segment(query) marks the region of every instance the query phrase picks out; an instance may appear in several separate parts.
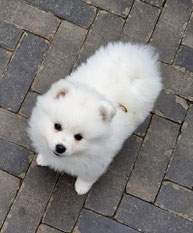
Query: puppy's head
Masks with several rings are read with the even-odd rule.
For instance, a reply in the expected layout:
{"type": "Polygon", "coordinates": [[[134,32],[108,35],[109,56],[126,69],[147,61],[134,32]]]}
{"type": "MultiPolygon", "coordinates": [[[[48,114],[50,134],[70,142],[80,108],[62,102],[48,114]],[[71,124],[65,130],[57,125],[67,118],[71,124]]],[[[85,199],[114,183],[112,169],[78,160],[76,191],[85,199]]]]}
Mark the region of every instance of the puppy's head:
{"type": "MultiPolygon", "coordinates": [[[[66,80],[60,80],[52,86],[50,90],[43,96],[39,97],[31,118],[30,123],[31,131],[37,131],[43,140],[36,139],[38,144],[43,143],[43,147],[47,147],[53,156],[60,157],[79,155],[92,152],[94,150],[105,140],[107,140],[111,133],[112,125],[112,121],[116,111],[112,103],[108,101],[101,95],[94,90],[90,89],[79,83],[72,83],[66,80]],[[35,126],[33,125],[35,121],[35,126]]],[[[37,145],[36,147],[41,147],[41,145],[37,145]]]]}

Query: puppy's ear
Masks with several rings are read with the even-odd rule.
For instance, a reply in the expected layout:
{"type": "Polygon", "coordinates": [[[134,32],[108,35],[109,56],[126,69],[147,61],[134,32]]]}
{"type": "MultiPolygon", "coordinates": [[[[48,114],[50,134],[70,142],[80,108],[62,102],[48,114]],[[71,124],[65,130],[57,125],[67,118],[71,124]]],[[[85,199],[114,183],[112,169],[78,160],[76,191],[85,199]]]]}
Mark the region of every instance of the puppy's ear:
{"type": "Polygon", "coordinates": [[[116,112],[116,110],[114,106],[109,102],[105,101],[104,101],[100,104],[99,108],[99,112],[101,117],[103,121],[108,122],[110,122],[114,116],[116,112]]]}
{"type": "Polygon", "coordinates": [[[63,97],[73,88],[73,84],[71,82],[64,79],[62,79],[52,85],[50,90],[51,94],[54,99],[60,99],[58,98],[63,97]]]}
{"type": "Polygon", "coordinates": [[[58,91],[55,97],[57,99],[61,97],[64,97],[68,91],[66,88],[62,88],[62,89],[58,91]]]}

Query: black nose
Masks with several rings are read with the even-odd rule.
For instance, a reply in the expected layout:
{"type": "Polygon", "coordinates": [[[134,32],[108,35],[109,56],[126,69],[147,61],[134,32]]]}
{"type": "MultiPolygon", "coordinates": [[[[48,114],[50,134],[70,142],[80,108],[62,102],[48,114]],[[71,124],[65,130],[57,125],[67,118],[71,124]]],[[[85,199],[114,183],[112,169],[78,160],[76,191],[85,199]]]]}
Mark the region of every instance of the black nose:
{"type": "Polygon", "coordinates": [[[65,152],[66,150],[66,148],[61,144],[57,144],[56,147],[56,152],[60,154],[65,152]]]}

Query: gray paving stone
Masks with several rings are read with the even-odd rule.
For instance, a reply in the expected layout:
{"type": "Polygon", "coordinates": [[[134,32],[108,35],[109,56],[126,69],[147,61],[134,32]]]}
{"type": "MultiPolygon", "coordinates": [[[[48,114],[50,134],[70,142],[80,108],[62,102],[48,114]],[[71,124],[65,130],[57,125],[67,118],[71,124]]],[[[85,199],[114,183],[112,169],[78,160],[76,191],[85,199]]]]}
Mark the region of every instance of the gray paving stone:
{"type": "Polygon", "coordinates": [[[188,110],[188,106],[187,101],[182,98],[167,91],[165,91],[163,90],[160,95],[156,103],[154,108],[154,112],[158,115],[172,120],[177,122],[180,123],[183,121],[187,110],[188,110]]]}
{"type": "Polygon", "coordinates": [[[0,92],[1,94],[0,105],[7,109],[12,111],[17,112],[30,86],[38,69],[38,67],[42,60],[45,52],[49,44],[43,39],[37,36],[27,33],[24,37],[14,56],[10,63],[8,68],[2,79],[0,81],[0,92]]]}
{"type": "Polygon", "coordinates": [[[30,155],[29,157],[30,152],[27,150],[12,143],[11,143],[5,139],[0,138],[0,149],[1,153],[0,168],[10,173],[18,176],[22,174],[23,173],[25,173],[29,165],[30,159],[30,155]]]}
{"type": "Polygon", "coordinates": [[[129,195],[124,195],[124,196],[118,211],[115,217],[121,222],[122,222],[145,233],[192,233],[193,229],[193,223],[181,218],[171,214],[166,211],[154,206],[154,205],[145,202],[129,195]]]}
{"type": "Polygon", "coordinates": [[[107,1],[99,0],[82,0],[86,2],[88,2],[87,3],[111,12],[111,13],[119,15],[123,17],[126,17],[128,14],[132,4],[132,0],[118,0],[120,1],[112,0],[105,0],[107,1]]]}
{"type": "Polygon", "coordinates": [[[117,208],[118,205],[124,191],[127,180],[136,159],[142,141],[143,140],[135,136],[131,136],[125,143],[120,153],[115,158],[113,162],[110,166],[107,173],[93,186],[90,192],[86,201],[86,207],[93,210],[106,216],[112,216],[117,208]]]}
{"type": "Polygon", "coordinates": [[[173,155],[173,158],[170,165],[169,170],[167,174],[167,178],[185,186],[192,188],[193,186],[193,149],[192,145],[193,139],[193,133],[192,135],[193,129],[193,107],[192,105],[188,112],[187,116],[184,123],[183,122],[182,132],[179,138],[176,149],[173,155]]]}
{"type": "Polygon", "coordinates": [[[157,48],[160,53],[160,57],[162,61],[169,63],[171,63],[176,51],[181,37],[184,30],[184,25],[188,20],[190,16],[192,5],[193,4],[191,0],[184,1],[178,0],[169,0],[171,1],[167,1],[165,5],[162,13],[159,20],[152,37],[152,44],[157,48]]]}
{"type": "Polygon", "coordinates": [[[78,221],[77,225],[74,230],[73,233],[117,233],[136,233],[139,231],[134,230],[108,218],[102,216],[87,210],[83,210],[78,221]]]}
{"type": "Polygon", "coordinates": [[[149,3],[156,6],[161,7],[163,4],[165,0],[145,0],[145,2],[149,3]]]}
{"type": "Polygon", "coordinates": [[[149,115],[144,122],[140,125],[139,126],[135,131],[134,133],[140,136],[145,136],[146,133],[149,125],[150,124],[151,116],[149,115]]]}
{"type": "Polygon", "coordinates": [[[172,211],[183,217],[188,218],[191,220],[193,220],[193,191],[191,191],[180,186],[169,182],[164,182],[159,193],[156,203],[157,204],[162,208],[172,211]]]}
{"type": "Polygon", "coordinates": [[[84,203],[84,201],[86,197],[85,195],[77,195],[75,191],[74,186],[75,179],[69,176],[65,175],[64,175],[60,177],[60,178],[52,197],[43,220],[43,222],[55,227],[58,229],[69,232],[71,231],[78,217],[80,211],[84,203]]]}
{"type": "Polygon", "coordinates": [[[75,62],[79,52],[79,50],[83,42],[87,32],[87,30],[66,21],[63,21],[58,30],[55,36],[52,44],[48,52],[45,60],[33,84],[33,89],[40,93],[44,92],[49,88],[51,84],[59,79],[64,77],[69,74],[75,62]]]}
{"type": "Polygon", "coordinates": [[[183,72],[169,65],[166,65],[162,64],[162,74],[164,86],[166,89],[170,90],[175,93],[186,98],[190,100],[193,100],[193,75],[188,74],[187,72],[183,72]]]}
{"type": "Polygon", "coordinates": [[[24,0],[27,2],[33,4],[33,5],[41,8],[46,11],[52,12],[57,16],[63,19],[65,19],[72,22],[76,24],[78,24],[84,27],[88,27],[92,22],[94,18],[95,14],[95,9],[87,4],[80,0],[24,0]]]}
{"type": "Polygon", "coordinates": [[[20,180],[8,174],[1,170],[0,171],[0,191],[1,189],[0,196],[0,229],[6,216],[12,203],[18,189],[19,188],[20,180]]]}
{"type": "Polygon", "coordinates": [[[0,48],[0,80],[1,78],[1,77],[6,68],[7,65],[10,59],[11,55],[11,53],[5,50],[0,48]]]}
{"type": "Polygon", "coordinates": [[[193,13],[189,23],[188,22],[188,26],[184,37],[182,42],[183,44],[192,48],[193,48],[193,13]]]}
{"type": "Polygon", "coordinates": [[[98,49],[101,45],[105,45],[106,44],[110,41],[114,41],[118,39],[123,23],[123,19],[117,16],[111,14],[104,11],[99,11],[99,12],[92,26],[82,49],[82,51],[79,58],[77,63],[76,66],[87,59],[88,57],[94,53],[96,49],[98,49]]]}
{"type": "Polygon", "coordinates": [[[33,106],[34,108],[36,101],[36,100],[38,96],[38,94],[34,92],[28,92],[28,93],[23,103],[19,112],[19,113],[27,118],[29,118],[31,114],[33,106]]]}
{"type": "Polygon", "coordinates": [[[175,61],[175,65],[183,67],[188,71],[193,72],[193,48],[192,48],[185,46],[181,46],[180,50],[179,50],[175,61]]]}
{"type": "Polygon", "coordinates": [[[38,228],[38,229],[37,233],[63,233],[60,231],[55,229],[43,224],[41,224],[38,228]]]}
{"type": "Polygon", "coordinates": [[[37,8],[35,8],[29,5],[24,2],[17,0],[0,0],[0,20],[3,20],[11,24],[14,24],[24,29],[32,32],[39,35],[47,38],[50,39],[52,38],[58,26],[60,21],[56,17],[49,13],[47,13],[37,8]]]}
{"type": "Polygon", "coordinates": [[[7,49],[14,50],[23,32],[23,31],[18,28],[14,25],[6,23],[7,22],[0,21],[0,46],[5,48],[7,49]]]}
{"type": "Polygon", "coordinates": [[[127,192],[133,195],[141,198],[145,200],[153,202],[159,189],[162,180],[168,165],[170,158],[172,152],[174,148],[176,139],[179,132],[179,125],[176,124],[164,119],[157,116],[153,116],[152,121],[145,138],[137,161],[135,165],[135,168],[132,173],[127,186],[127,192]]]}
{"type": "Polygon", "coordinates": [[[1,124],[0,131],[0,137],[2,137],[6,138],[10,141],[26,148],[30,148],[31,150],[31,144],[26,132],[27,126],[28,124],[26,119],[20,116],[14,114],[8,111],[1,108],[0,109],[0,126],[1,124]]]}
{"type": "Polygon", "coordinates": [[[136,0],[132,8],[125,25],[121,34],[121,40],[133,42],[138,43],[136,42],[141,43],[148,42],[152,33],[159,15],[160,11],[159,9],[149,5],[143,2],[136,0]]]}
{"type": "Polygon", "coordinates": [[[44,212],[44,210],[48,201],[53,188],[58,176],[58,174],[54,172],[47,168],[43,167],[36,166],[34,161],[23,182],[19,192],[10,212],[9,213],[7,218],[3,226],[2,231],[4,233],[34,233],[36,228],[37,228],[44,212]]]}

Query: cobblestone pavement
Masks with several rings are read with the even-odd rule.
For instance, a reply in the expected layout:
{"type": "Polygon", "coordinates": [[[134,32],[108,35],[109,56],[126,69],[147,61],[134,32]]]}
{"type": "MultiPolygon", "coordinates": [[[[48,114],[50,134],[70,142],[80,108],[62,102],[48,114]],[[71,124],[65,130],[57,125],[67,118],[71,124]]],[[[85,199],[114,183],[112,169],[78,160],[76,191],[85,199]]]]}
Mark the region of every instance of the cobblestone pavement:
{"type": "Polygon", "coordinates": [[[11,233],[59,233],[63,232],[80,233],[193,233],[193,81],[193,4],[192,0],[81,0],[0,0],[0,177],[0,232],[11,233]],[[75,178],[62,174],[58,174],[47,168],[36,166],[34,153],[25,131],[32,107],[38,95],[44,93],[53,82],[68,74],[96,50],[100,45],[117,40],[149,43],[157,47],[160,54],[161,66],[163,76],[164,88],[151,115],[125,143],[124,147],[111,165],[108,171],[93,187],[88,195],[79,196],[75,193],[73,185],[75,178]]]}

